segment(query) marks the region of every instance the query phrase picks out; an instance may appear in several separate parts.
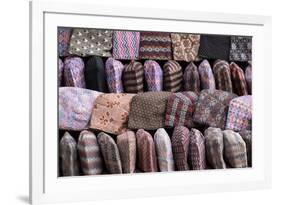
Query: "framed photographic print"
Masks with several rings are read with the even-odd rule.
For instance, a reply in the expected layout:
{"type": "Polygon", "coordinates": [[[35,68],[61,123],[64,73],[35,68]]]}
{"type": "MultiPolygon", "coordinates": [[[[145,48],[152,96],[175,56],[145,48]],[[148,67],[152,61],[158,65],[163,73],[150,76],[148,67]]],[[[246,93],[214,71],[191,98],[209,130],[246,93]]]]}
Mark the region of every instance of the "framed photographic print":
{"type": "Polygon", "coordinates": [[[89,4],[38,1],[30,3],[30,41],[31,45],[30,58],[30,146],[30,200],[32,204],[153,196],[244,190],[271,187],[271,108],[271,48],[271,18],[261,16],[168,10],[128,8],[118,7],[107,7],[89,4]]]}

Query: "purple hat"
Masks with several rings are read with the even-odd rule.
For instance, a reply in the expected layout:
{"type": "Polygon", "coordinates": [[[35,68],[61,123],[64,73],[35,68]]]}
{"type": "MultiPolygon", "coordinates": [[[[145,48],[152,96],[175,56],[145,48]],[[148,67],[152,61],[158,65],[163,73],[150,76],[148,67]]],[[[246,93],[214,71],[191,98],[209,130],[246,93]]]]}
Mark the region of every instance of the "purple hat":
{"type": "Polygon", "coordinates": [[[245,73],[245,77],[248,87],[248,91],[250,95],[252,92],[252,66],[249,62],[249,64],[246,68],[245,73]]]}
{"type": "Polygon", "coordinates": [[[58,50],[59,56],[65,56],[69,55],[68,50],[70,42],[70,38],[72,33],[72,29],[70,28],[58,27],[58,50]]]}
{"type": "Polygon", "coordinates": [[[198,68],[199,73],[200,77],[200,81],[201,89],[215,89],[215,81],[214,76],[210,65],[208,61],[209,60],[203,60],[200,64],[198,68]]]}
{"type": "Polygon", "coordinates": [[[59,61],[58,64],[59,62],[58,69],[58,78],[59,76],[58,81],[59,81],[58,84],[60,87],[62,85],[62,81],[63,71],[64,66],[63,62],[59,57],[59,61]]]}
{"type": "Polygon", "coordinates": [[[216,89],[231,92],[233,92],[231,77],[230,70],[228,62],[224,60],[219,60],[219,59],[215,61],[213,67],[213,71],[215,79],[216,85],[216,89]]]}
{"type": "Polygon", "coordinates": [[[193,170],[197,170],[206,169],[206,164],[205,145],[205,141],[204,137],[200,131],[196,129],[192,128],[190,134],[189,153],[189,157],[191,164],[191,166],[193,170]]]}
{"type": "Polygon", "coordinates": [[[184,90],[187,91],[200,92],[200,79],[197,67],[192,61],[186,68],[184,72],[183,78],[184,80],[184,90]]]}
{"type": "Polygon", "coordinates": [[[105,66],[106,76],[109,92],[114,93],[120,93],[124,92],[122,81],[122,74],[124,67],[122,63],[121,62],[110,57],[110,58],[107,59],[105,66]]]}
{"type": "Polygon", "coordinates": [[[147,60],[144,64],[144,70],[145,78],[147,85],[148,92],[149,91],[162,91],[163,87],[163,72],[159,64],[155,61],[151,60],[147,60]]]}

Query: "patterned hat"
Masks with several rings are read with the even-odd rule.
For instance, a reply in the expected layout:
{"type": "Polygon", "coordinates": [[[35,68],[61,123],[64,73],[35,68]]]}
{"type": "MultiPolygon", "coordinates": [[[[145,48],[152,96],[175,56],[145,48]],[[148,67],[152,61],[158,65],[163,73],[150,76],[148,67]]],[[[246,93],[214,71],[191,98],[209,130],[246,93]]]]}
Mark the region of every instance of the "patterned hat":
{"type": "Polygon", "coordinates": [[[84,29],[73,29],[72,35],[70,40],[69,53],[81,56],[88,56],[93,55],[106,57],[111,56],[112,42],[112,31],[106,30],[91,29],[87,29],[83,28],[84,29]]]}
{"type": "Polygon", "coordinates": [[[223,156],[223,152],[224,146],[222,129],[218,128],[209,127],[209,128],[205,130],[204,134],[206,143],[205,142],[206,150],[206,155],[208,163],[215,169],[222,169],[226,168],[226,165],[223,156]]]}
{"type": "Polygon", "coordinates": [[[102,58],[99,56],[93,56],[91,57],[90,57],[86,64],[85,71],[85,78],[87,90],[88,89],[94,90],[102,92],[106,92],[108,91],[106,81],[106,77],[104,64],[102,58]]]}
{"type": "Polygon", "coordinates": [[[117,144],[119,151],[121,159],[123,173],[132,173],[135,171],[136,163],[136,137],[134,132],[132,131],[127,131],[122,134],[117,136],[117,144]]]}
{"type": "Polygon", "coordinates": [[[246,145],[247,153],[247,158],[248,166],[251,167],[252,165],[252,131],[250,130],[244,130],[240,132],[239,133],[244,141],[245,141],[246,145]]]}
{"type": "Polygon", "coordinates": [[[191,166],[193,170],[197,170],[206,169],[206,162],[205,145],[205,141],[204,137],[200,131],[196,129],[192,128],[190,134],[189,152],[189,156],[188,154],[191,164],[191,166]]]}
{"type": "Polygon", "coordinates": [[[240,96],[244,95],[248,95],[248,92],[246,80],[244,75],[244,71],[235,63],[233,62],[231,63],[230,64],[230,68],[232,81],[233,85],[233,89],[236,94],[240,96]]]}
{"type": "Polygon", "coordinates": [[[122,78],[123,78],[123,84],[125,92],[130,93],[136,93],[143,92],[144,88],[143,81],[144,83],[144,69],[143,65],[139,62],[133,61],[132,60],[129,64],[125,65],[122,78]]]}
{"type": "Polygon", "coordinates": [[[199,75],[200,77],[200,81],[201,89],[215,89],[215,79],[213,73],[213,72],[209,63],[208,60],[203,60],[200,64],[198,68],[199,75]]]}
{"type": "Polygon", "coordinates": [[[252,93],[252,66],[249,62],[249,64],[246,68],[245,73],[245,78],[247,83],[249,95],[250,94],[252,93]]]}
{"type": "Polygon", "coordinates": [[[103,170],[103,161],[95,134],[89,131],[85,130],[80,133],[78,141],[78,147],[77,145],[82,170],[85,176],[86,175],[92,175],[101,174],[103,170]]]}
{"type": "Polygon", "coordinates": [[[192,61],[196,60],[196,56],[197,57],[200,44],[200,35],[192,34],[171,34],[172,45],[173,49],[173,54],[174,60],[187,61],[192,61]]]}
{"type": "Polygon", "coordinates": [[[96,99],[101,93],[99,92],[80,88],[68,87],[60,87],[59,90],[59,128],[69,130],[80,130],[87,129],[89,121],[90,120],[93,106],[96,99]]]}
{"type": "Polygon", "coordinates": [[[77,144],[73,137],[67,132],[66,131],[62,138],[59,145],[59,152],[62,171],[62,175],[65,176],[78,176],[79,174],[79,163],[77,153],[77,144]]]}
{"type": "Polygon", "coordinates": [[[121,62],[110,57],[111,58],[108,58],[105,64],[106,77],[108,86],[109,92],[114,93],[120,93],[124,92],[123,86],[122,83],[122,74],[124,67],[122,63],[121,62]]]}
{"type": "Polygon", "coordinates": [[[164,89],[165,91],[174,92],[180,91],[182,87],[183,75],[182,69],[179,63],[173,60],[170,60],[166,62],[163,67],[164,75],[164,89]]]}
{"type": "Polygon", "coordinates": [[[224,145],[224,154],[226,162],[232,167],[235,168],[240,168],[247,167],[247,158],[246,145],[239,133],[237,133],[231,130],[225,130],[223,131],[224,145]]]}
{"type": "Polygon", "coordinates": [[[184,77],[183,75],[184,83],[184,90],[187,91],[200,92],[200,79],[197,67],[192,61],[186,68],[184,72],[184,77]]]}
{"type": "Polygon", "coordinates": [[[199,98],[197,102],[193,116],[193,121],[200,124],[219,128],[224,129],[226,121],[227,114],[229,103],[233,98],[238,97],[235,94],[219,90],[202,90],[200,94],[199,98]]]}
{"type": "Polygon", "coordinates": [[[183,126],[178,126],[174,128],[173,134],[171,140],[173,153],[176,169],[176,170],[181,171],[189,170],[188,160],[189,142],[190,138],[189,133],[189,129],[183,126]]]}
{"type": "Polygon", "coordinates": [[[110,93],[112,94],[103,94],[98,96],[93,107],[91,120],[90,124],[90,128],[96,129],[113,134],[117,135],[122,133],[126,131],[127,127],[128,117],[130,109],[130,103],[134,95],[135,94],[128,94],[124,93],[118,94],[110,93]]]}
{"type": "Polygon", "coordinates": [[[233,36],[231,36],[231,46],[229,59],[232,61],[251,61],[252,59],[252,37],[233,36]]]}
{"type": "Polygon", "coordinates": [[[62,85],[62,81],[63,71],[64,66],[63,62],[59,57],[58,64],[59,64],[58,69],[58,78],[59,76],[58,81],[59,81],[58,84],[60,87],[62,85]]]}
{"type": "Polygon", "coordinates": [[[69,55],[68,51],[70,40],[70,38],[72,33],[72,29],[71,28],[59,27],[58,28],[58,50],[59,56],[65,56],[69,55]]]}
{"type": "Polygon", "coordinates": [[[171,141],[169,136],[165,130],[164,128],[159,128],[154,135],[154,140],[156,149],[157,157],[159,168],[161,172],[169,171],[173,171],[175,170],[175,166],[173,156],[171,141]]]}
{"type": "Polygon", "coordinates": [[[227,91],[229,92],[233,92],[232,85],[230,70],[228,62],[227,62],[223,60],[217,60],[214,62],[213,71],[214,75],[216,84],[216,89],[221,90],[227,91]]]}
{"type": "Polygon", "coordinates": [[[144,64],[144,70],[145,78],[147,86],[148,91],[162,91],[163,89],[163,72],[159,64],[155,61],[151,60],[147,60],[144,64]]]}
{"type": "Polygon", "coordinates": [[[137,129],[156,130],[156,129],[164,127],[165,123],[165,114],[167,102],[168,99],[171,94],[170,92],[146,92],[144,93],[140,93],[133,97],[131,104],[131,110],[129,114],[129,118],[128,127],[131,129],[137,129]]]}
{"type": "Polygon", "coordinates": [[[172,53],[171,42],[170,33],[160,32],[141,32],[140,35],[140,41],[139,58],[142,59],[167,60],[172,59],[172,53]]]}
{"type": "Polygon", "coordinates": [[[242,130],[251,129],[252,111],[252,96],[250,95],[246,95],[248,96],[243,96],[235,98],[234,99],[230,101],[226,125],[226,129],[231,129],[235,131],[240,131],[242,130]]]}
{"type": "Polygon", "coordinates": [[[140,34],[139,32],[123,31],[114,31],[113,34],[113,52],[112,54],[115,59],[138,59],[139,51],[140,34]]]}
{"type": "Polygon", "coordinates": [[[84,68],[85,66],[82,58],[78,57],[66,57],[64,61],[64,76],[65,86],[78,87],[82,88],[86,88],[85,80],[84,75],[84,68]]]}
{"type": "Polygon", "coordinates": [[[106,167],[108,172],[111,174],[118,174],[122,173],[122,168],[121,161],[118,148],[115,142],[112,137],[107,134],[103,132],[100,132],[97,137],[98,141],[98,143],[100,147],[104,161],[106,167]]]}
{"type": "Polygon", "coordinates": [[[193,127],[194,125],[192,118],[193,113],[195,108],[195,103],[196,103],[198,99],[198,95],[193,92],[189,91],[187,92],[182,92],[174,93],[170,95],[167,102],[167,106],[165,118],[165,125],[169,127],[173,127],[177,126],[182,125],[189,127],[193,127]]]}
{"type": "Polygon", "coordinates": [[[152,137],[149,133],[142,129],[139,129],[136,133],[137,142],[138,162],[138,167],[141,171],[148,172],[157,172],[157,161],[156,156],[155,145],[152,137]]]}

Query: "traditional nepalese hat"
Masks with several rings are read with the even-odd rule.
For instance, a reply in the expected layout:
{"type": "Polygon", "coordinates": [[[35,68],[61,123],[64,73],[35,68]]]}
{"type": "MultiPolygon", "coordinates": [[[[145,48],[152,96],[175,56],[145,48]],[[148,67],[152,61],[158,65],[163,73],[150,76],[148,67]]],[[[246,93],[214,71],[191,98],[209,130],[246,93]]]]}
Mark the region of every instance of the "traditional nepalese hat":
{"type": "Polygon", "coordinates": [[[170,138],[168,134],[165,130],[164,128],[159,128],[154,135],[154,141],[156,149],[158,163],[159,169],[161,172],[170,171],[174,171],[175,169],[175,167],[173,155],[171,142],[170,138]]]}
{"type": "Polygon", "coordinates": [[[163,67],[164,77],[163,83],[164,89],[165,91],[174,92],[180,91],[182,87],[183,75],[182,69],[179,63],[173,60],[170,60],[166,62],[163,67]]]}
{"type": "Polygon", "coordinates": [[[100,132],[97,137],[98,141],[98,143],[100,147],[104,161],[107,171],[111,174],[117,174],[122,173],[122,167],[121,160],[118,148],[115,142],[112,137],[107,134],[103,132],[100,132]]]}
{"type": "Polygon", "coordinates": [[[246,95],[248,96],[243,96],[235,98],[234,99],[230,101],[226,125],[226,129],[231,129],[237,131],[245,130],[247,129],[251,129],[252,111],[252,96],[250,95],[246,95]]]}
{"type": "Polygon", "coordinates": [[[79,156],[81,167],[84,175],[92,175],[101,174],[103,171],[103,160],[101,154],[95,134],[89,131],[85,130],[80,133],[78,141],[78,145],[77,145],[79,156]]]}
{"type": "Polygon", "coordinates": [[[252,59],[252,37],[248,36],[249,37],[243,36],[231,36],[231,43],[230,54],[229,59],[232,61],[251,61],[252,59]]]}
{"type": "Polygon", "coordinates": [[[206,167],[206,160],[205,145],[205,141],[204,137],[200,131],[196,129],[192,128],[190,134],[189,153],[189,157],[191,166],[193,170],[198,170],[205,169],[206,167]]]}
{"type": "Polygon", "coordinates": [[[192,117],[195,107],[195,105],[198,99],[198,95],[193,92],[190,91],[186,92],[179,92],[171,94],[168,99],[165,117],[165,125],[169,127],[173,127],[181,125],[189,127],[193,127],[194,125],[192,117]]]}
{"type": "Polygon", "coordinates": [[[136,133],[137,142],[138,162],[138,167],[141,171],[148,172],[157,172],[157,161],[156,156],[155,145],[152,137],[149,133],[142,129],[139,129],[136,133]]]}
{"type": "Polygon", "coordinates": [[[134,94],[118,93],[120,94],[113,93],[108,94],[103,94],[98,96],[93,107],[92,111],[92,115],[90,124],[90,128],[91,128],[117,135],[127,131],[128,116],[130,111],[130,104],[134,94]]]}
{"type": "Polygon", "coordinates": [[[227,91],[229,92],[233,92],[231,77],[231,75],[229,65],[225,60],[216,60],[214,63],[213,67],[213,71],[215,79],[216,85],[216,89],[221,90],[227,91]]]}
{"type": "Polygon", "coordinates": [[[138,59],[139,53],[140,33],[141,32],[123,31],[114,31],[113,34],[113,50],[112,54],[115,59],[138,59]]]}
{"type": "Polygon", "coordinates": [[[240,168],[247,167],[247,159],[246,144],[240,135],[240,134],[235,132],[231,130],[225,130],[223,131],[224,143],[224,154],[226,162],[232,167],[235,168],[240,168]]]}
{"type": "Polygon", "coordinates": [[[136,137],[134,132],[132,131],[128,131],[117,136],[117,144],[121,158],[122,166],[123,173],[132,173],[135,171],[136,165],[136,137]]]}
{"type": "Polygon", "coordinates": [[[155,130],[159,128],[161,128],[165,126],[165,114],[167,102],[168,99],[171,94],[170,92],[143,92],[145,93],[140,93],[134,96],[131,102],[131,107],[129,115],[129,120],[128,125],[129,129],[138,129],[155,130]]]}
{"type": "Polygon", "coordinates": [[[136,93],[143,92],[144,88],[144,69],[143,65],[139,62],[135,61],[131,61],[130,63],[124,66],[123,74],[122,76],[123,84],[125,92],[130,93],[136,93]]]}
{"type": "Polygon", "coordinates": [[[226,121],[228,109],[230,101],[234,98],[238,96],[232,93],[219,90],[202,90],[200,94],[199,98],[197,102],[193,116],[193,121],[202,125],[210,126],[219,128],[224,129],[226,121]]]}
{"type": "Polygon", "coordinates": [[[73,137],[67,132],[65,132],[65,133],[60,141],[59,148],[59,152],[62,171],[62,175],[65,176],[75,176],[79,175],[79,162],[77,154],[77,144],[73,137]]]}
{"type": "Polygon", "coordinates": [[[250,130],[244,130],[240,132],[239,133],[244,141],[245,141],[246,145],[247,153],[247,158],[248,166],[251,167],[252,165],[252,131],[250,130]]]}
{"type": "Polygon", "coordinates": [[[189,133],[189,129],[183,126],[178,126],[174,128],[173,134],[171,138],[172,147],[173,155],[175,163],[176,170],[180,171],[189,170],[188,160],[189,142],[190,138],[189,133]]]}
{"type": "Polygon", "coordinates": [[[62,84],[63,70],[64,66],[63,62],[59,57],[58,64],[58,85],[61,86],[62,84]]]}
{"type": "Polygon", "coordinates": [[[233,90],[236,94],[240,96],[244,95],[248,95],[248,90],[246,81],[245,77],[244,72],[236,63],[232,62],[231,64],[230,62],[231,79],[232,77],[233,90]]]}
{"type": "Polygon", "coordinates": [[[184,81],[184,90],[187,91],[200,92],[200,79],[197,66],[192,62],[186,67],[183,77],[184,81]]]}
{"type": "Polygon", "coordinates": [[[223,156],[224,146],[222,129],[218,128],[209,127],[209,128],[205,130],[204,134],[205,138],[206,157],[208,162],[211,166],[212,168],[217,169],[222,169],[226,168],[226,165],[223,156]]]}
{"type": "Polygon", "coordinates": [[[71,35],[72,33],[72,29],[70,28],[62,27],[58,27],[58,50],[59,56],[65,56],[69,55],[68,51],[70,40],[71,35]]]}
{"type": "Polygon", "coordinates": [[[144,64],[144,74],[148,91],[162,91],[163,89],[163,72],[160,66],[156,61],[152,60],[146,60],[144,64]]]}
{"type": "Polygon", "coordinates": [[[86,64],[85,71],[85,78],[87,90],[88,89],[99,91],[102,92],[106,92],[108,91],[106,81],[105,67],[102,58],[99,56],[94,56],[90,57],[86,64]]]}
{"type": "Polygon", "coordinates": [[[200,78],[200,83],[201,89],[215,89],[215,80],[212,69],[208,61],[209,60],[203,60],[200,64],[198,68],[198,70],[200,78]]]}
{"type": "Polygon", "coordinates": [[[84,73],[85,66],[82,58],[78,57],[66,57],[64,61],[64,76],[65,86],[78,87],[85,88],[86,86],[85,82],[84,73]]]}
{"type": "Polygon", "coordinates": [[[246,68],[245,73],[245,78],[247,83],[249,95],[250,94],[252,93],[252,66],[250,62],[249,64],[246,68]]]}
{"type": "Polygon", "coordinates": [[[122,81],[122,74],[124,67],[122,63],[121,62],[110,57],[111,58],[108,58],[105,64],[106,78],[109,91],[109,92],[114,93],[120,93],[124,92],[122,81]]]}
{"type": "Polygon", "coordinates": [[[85,89],[72,87],[60,87],[59,90],[59,128],[69,130],[80,130],[87,129],[91,116],[94,103],[96,99],[101,93],[99,92],[85,89]]]}

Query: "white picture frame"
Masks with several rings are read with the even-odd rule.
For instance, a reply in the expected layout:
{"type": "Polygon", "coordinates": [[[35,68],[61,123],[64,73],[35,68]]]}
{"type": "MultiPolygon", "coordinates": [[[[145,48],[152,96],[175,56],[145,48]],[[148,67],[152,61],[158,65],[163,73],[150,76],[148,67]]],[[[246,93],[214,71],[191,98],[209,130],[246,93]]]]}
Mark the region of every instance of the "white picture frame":
{"type": "Polygon", "coordinates": [[[38,1],[30,3],[30,112],[30,201],[33,205],[54,202],[69,202],[137,197],[171,195],[225,191],[233,191],[266,188],[271,187],[271,18],[263,16],[218,13],[198,12],[182,10],[168,10],[144,8],[107,7],[98,5],[78,3],[38,1]],[[253,36],[253,91],[253,167],[244,169],[212,170],[164,173],[111,175],[72,177],[57,177],[58,164],[57,159],[58,154],[57,135],[57,26],[138,30],[144,30],[218,34],[247,35],[253,36]]]}

